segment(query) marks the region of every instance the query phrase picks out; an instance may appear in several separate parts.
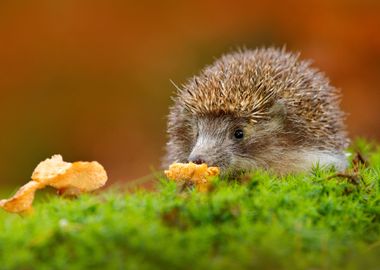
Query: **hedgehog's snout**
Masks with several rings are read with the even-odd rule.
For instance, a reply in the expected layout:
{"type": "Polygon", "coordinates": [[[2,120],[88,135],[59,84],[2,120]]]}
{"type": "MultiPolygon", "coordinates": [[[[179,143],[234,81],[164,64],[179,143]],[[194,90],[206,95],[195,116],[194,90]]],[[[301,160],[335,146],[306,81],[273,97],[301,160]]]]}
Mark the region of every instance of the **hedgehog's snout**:
{"type": "Polygon", "coordinates": [[[207,156],[203,150],[198,147],[195,147],[188,158],[188,162],[191,162],[199,165],[202,164],[207,163],[205,164],[211,165],[212,161],[210,156],[207,156]]]}
{"type": "Polygon", "coordinates": [[[211,166],[221,166],[222,164],[223,157],[226,158],[226,153],[222,150],[227,147],[223,147],[223,140],[217,136],[213,136],[202,130],[193,147],[191,152],[188,157],[188,161],[197,164],[201,164],[205,163],[211,166]]]}
{"type": "Polygon", "coordinates": [[[221,148],[215,148],[215,147],[211,149],[209,148],[205,150],[207,151],[199,151],[198,152],[199,148],[195,148],[189,156],[188,158],[188,162],[191,162],[199,165],[203,164],[207,164],[209,166],[216,166],[221,168],[226,166],[227,164],[228,166],[228,157],[227,153],[222,153],[218,154],[218,152],[223,152],[219,149],[221,148]]]}
{"type": "Polygon", "coordinates": [[[204,157],[200,156],[192,156],[194,157],[190,157],[188,161],[199,165],[205,163],[207,163],[204,157]]]}

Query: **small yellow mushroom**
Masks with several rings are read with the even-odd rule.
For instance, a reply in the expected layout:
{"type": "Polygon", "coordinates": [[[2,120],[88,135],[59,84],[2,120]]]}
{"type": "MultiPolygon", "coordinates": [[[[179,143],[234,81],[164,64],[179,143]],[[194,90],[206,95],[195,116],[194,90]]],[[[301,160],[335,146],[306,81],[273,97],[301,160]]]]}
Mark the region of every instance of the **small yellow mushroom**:
{"type": "Polygon", "coordinates": [[[167,177],[171,180],[178,181],[183,181],[186,183],[190,183],[195,185],[197,190],[201,192],[208,192],[210,185],[209,178],[214,176],[218,176],[220,173],[220,169],[217,167],[210,167],[206,164],[197,165],[191,162],[189,163],[174,163],[170,165],[169,169],[164,172],[167,177]]]}

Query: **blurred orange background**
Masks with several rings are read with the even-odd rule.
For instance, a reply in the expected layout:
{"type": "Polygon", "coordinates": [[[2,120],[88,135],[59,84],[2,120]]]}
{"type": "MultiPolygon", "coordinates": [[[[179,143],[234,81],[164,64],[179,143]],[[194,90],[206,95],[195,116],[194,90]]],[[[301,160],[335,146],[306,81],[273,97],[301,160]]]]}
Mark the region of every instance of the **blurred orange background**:
{"type": "Polygon", "coordinates": [[[0,115],[1,123],[0,144],[0,182],[12,187],[29,180],[32,171],[38,162],[56,153],[62,154],[66,160],[97,160],[105,166],[112,181],[127,181],[149,174],[153,168],[159,168],[160,158],[164,154],[166,119],[171,93],[175,90],[170,80],[180,84],[223,53],[239,47],[278,46],[286,45],[289,50],[300,51],[302,58],[312,58],[315,66],[327,73],[333,85],[343,90],[343,109],[350,113],[347,123],[351,137],[361,136],[380,140],[380,112],[378,103],[380,99],[380,1],[369,1],[332,0],[316,1],[123,1],[119,0],[97,1],[73,0],[47,1],[0,1],[0,115]]]}

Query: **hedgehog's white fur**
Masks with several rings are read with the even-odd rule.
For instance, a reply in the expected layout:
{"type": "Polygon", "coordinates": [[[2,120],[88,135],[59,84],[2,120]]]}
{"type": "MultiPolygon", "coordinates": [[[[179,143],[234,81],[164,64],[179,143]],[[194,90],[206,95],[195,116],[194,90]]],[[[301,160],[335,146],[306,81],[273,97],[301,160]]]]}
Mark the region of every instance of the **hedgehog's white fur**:
{"type": "Polygon", "coordinates": [[[308,170],[313,167],[318,166],[322,168],[327,168],[331,166],[335,167],[336,170],[342,171],[346,168],[348,164],[346,156],[344,153],[335,153],[327,151],[320,151],[311,149],[309,150],[304,150],[301,154],[304,159],[305,160],[295,167],[299,167],[299,171],[304,171],[308,170]]]}
{"type": "Polygon", "coordinates": [[[306,172],[311,170],[312,168],[317,167],[324,169],[333,168],[339,171],[342,171],[348,166],[347,157],[344,153],[337,153],[326,151],[321,151],[313,149],[305,149],[301,151],[282,151],[278,156],[278,160],[269,164],[258,163],[254,160],[245,160],[241,161],[237,160],[234,161],[236,168],[263,168],[271,170],[280,174],[284,174],[300,172],[306,172]]]}

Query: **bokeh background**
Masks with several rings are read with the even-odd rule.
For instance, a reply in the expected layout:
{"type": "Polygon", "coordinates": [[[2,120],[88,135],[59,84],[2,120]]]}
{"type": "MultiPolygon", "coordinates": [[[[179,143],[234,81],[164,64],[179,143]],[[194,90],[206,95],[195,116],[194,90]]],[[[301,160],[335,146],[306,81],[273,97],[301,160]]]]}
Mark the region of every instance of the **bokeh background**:
{"type": "Polygon", "coordinates": [[[14,187],[28,180],[37,163],[55,153],[61,153],[66,160],[98,160],[105,166],[112,181],[127,181],[142,177],[160,166],[160,157],[164,154],[166,119],[171,93],[175,90],[170,80],[180,84],[223,53],[239,47],[276,46],[286,45],[289,50],[301,51],[302,58],[313,58],[316,66],[328,74],[333,85],[343,90],[343,108],[350,113],[347,123],[351,137],[360,136],[380,140],[380,31],[380,1],[351,0],[291,1],[206,1],[128,1],[114,0],[10,1],[2,0],[0,6],[0,185],[14,187]]]}

